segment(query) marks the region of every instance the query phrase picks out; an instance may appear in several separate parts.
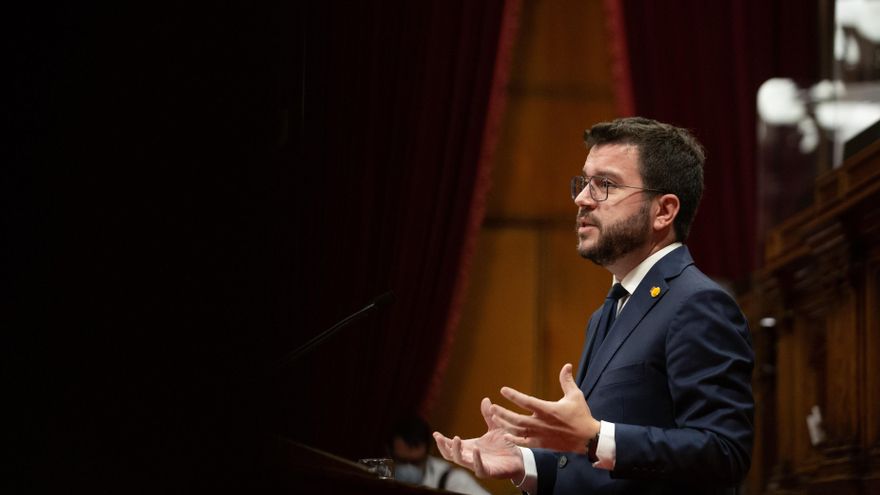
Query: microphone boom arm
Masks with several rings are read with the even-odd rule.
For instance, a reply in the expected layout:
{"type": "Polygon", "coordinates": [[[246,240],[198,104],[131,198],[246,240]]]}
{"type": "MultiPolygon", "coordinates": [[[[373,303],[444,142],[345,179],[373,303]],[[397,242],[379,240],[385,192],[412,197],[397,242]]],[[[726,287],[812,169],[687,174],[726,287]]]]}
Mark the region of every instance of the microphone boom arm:
{"type": "Polygon", "coordinates": [[[274,367],[274,371],[278,371],[299,359],[303,355],[311,350],[335,334],[337,331],[351,323],[365,316],[379,306],[389,303],[393,300],[393,292],[389,291],[377,297],[366,306],[345,318],[326,330],[318,334],[303,344],[286,355],[285,357],[278,361],[274,367]]]}

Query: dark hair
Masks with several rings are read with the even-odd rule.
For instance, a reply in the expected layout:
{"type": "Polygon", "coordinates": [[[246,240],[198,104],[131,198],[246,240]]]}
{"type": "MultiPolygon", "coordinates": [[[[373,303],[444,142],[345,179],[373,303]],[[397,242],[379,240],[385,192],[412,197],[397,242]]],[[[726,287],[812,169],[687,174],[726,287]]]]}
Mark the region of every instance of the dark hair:
{"type": "Polygon", "coordinates": [[[674,227],[677,240],[683,243],[687,238],[703,192],[703,167],[705,160],[705,149],[688,130],[642,117],[627,117],[608,122],[597,123],[584,133],[584,141],[588,147],[606,144],[628,144],[635,145],[639,152],[640,173],[644,187],[655,189],[676,195],[680,202],[680,210],[674,221],[674,227]]]}
{"type": "Polygon", "coordinates": [[[432,438],[429,425],[420,416],[409,416],[396,422],[391,430],[391,434],[388,439],[389,447],[393,444],[393,439],[397,437],[401,438],[405,443],[411,447],[416,447],[421,445],[425,445],[429,446],[432,438]]]}

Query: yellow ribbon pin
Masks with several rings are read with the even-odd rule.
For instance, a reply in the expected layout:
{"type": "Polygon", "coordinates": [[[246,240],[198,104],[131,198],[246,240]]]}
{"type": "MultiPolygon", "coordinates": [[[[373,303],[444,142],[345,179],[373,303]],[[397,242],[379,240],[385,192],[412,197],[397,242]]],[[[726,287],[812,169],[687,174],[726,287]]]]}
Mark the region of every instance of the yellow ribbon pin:
{"type": "Polygon", "coordinates": [[[651,297],[655,298],[660,294],[661,290],[659,287],[655,286],[650,289],[650,291],[651,297]]]}

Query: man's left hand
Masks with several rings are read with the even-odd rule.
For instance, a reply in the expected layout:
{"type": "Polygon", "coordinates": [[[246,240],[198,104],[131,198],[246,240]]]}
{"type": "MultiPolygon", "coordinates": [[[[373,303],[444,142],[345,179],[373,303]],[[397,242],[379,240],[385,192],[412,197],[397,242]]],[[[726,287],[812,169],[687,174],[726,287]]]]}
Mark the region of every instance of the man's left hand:
{"type": "Polygon", "coordinates": [[[500,394],[518,406],[532,412],[531,416],[516,413],[496,404],[492,405],[490,411],[496,423],[506,431],[506,438],[517,445],[532,448],[546,448],[552,450],[585,454],[587,441],[597,435],[601,423],[593,417],[582,392],[573,380],[571,364],[567,364],[561,369],[559,379],[564,394],[562,398],[554,402],[538,399],[508,387],[503,387],[500,394]]]}

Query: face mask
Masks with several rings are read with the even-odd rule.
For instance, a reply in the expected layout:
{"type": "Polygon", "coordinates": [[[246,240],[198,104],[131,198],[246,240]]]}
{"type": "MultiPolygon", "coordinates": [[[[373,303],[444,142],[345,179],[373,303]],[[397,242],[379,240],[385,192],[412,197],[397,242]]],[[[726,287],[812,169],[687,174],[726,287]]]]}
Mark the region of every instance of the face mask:
{"type": "Polygon", "coordinates": [[[419,484],[422,482],[424,475],[424,468],[415,464],[407,463],[399,463],[395,465],[394,474],[394,478],[399,481],[414,484],[419,484]]]}

